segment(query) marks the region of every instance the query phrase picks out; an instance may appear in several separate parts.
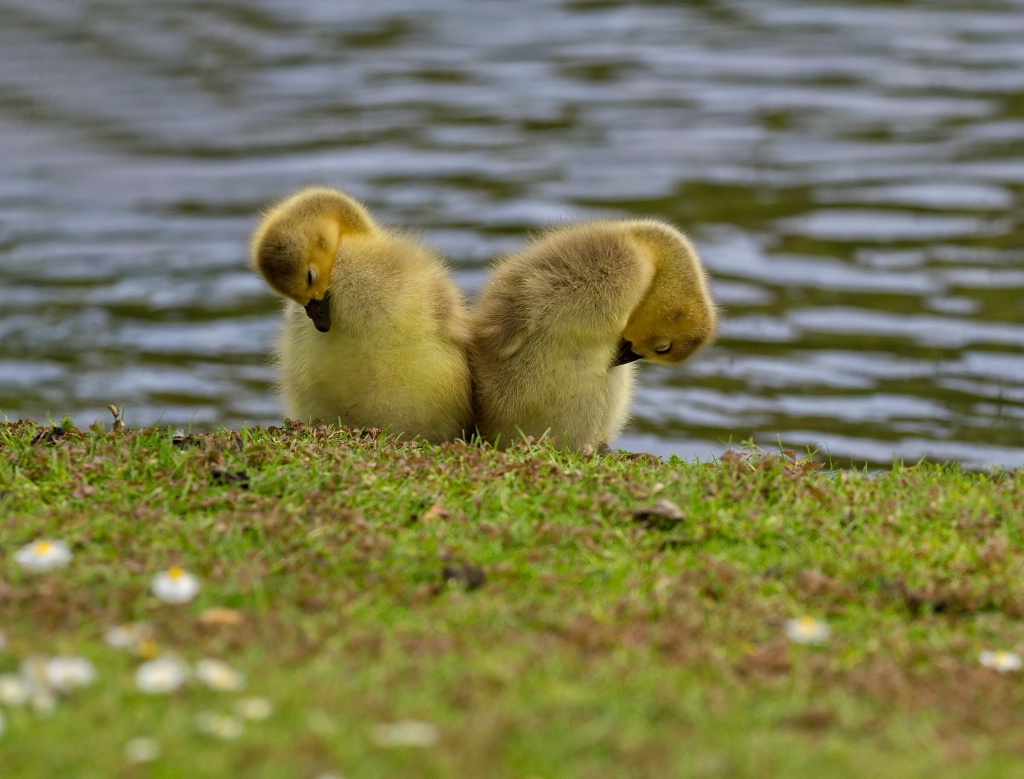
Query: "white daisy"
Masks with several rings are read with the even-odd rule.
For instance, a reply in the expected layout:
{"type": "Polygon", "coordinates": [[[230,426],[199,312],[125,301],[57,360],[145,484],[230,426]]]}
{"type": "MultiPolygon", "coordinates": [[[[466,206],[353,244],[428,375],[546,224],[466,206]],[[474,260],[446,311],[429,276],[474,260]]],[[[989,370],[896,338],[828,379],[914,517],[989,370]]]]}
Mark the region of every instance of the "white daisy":
{"type": "Polygon", "coordinates": [[[785,624],[785,633],[791,642],[802,644],[818,644],[825,643],[831,635],[831,629],[827,622],[806,616],[788,620],[785,624]]]}
{"type": "Polygon", "coordinates": [[[374,726],[371,732],[371,739],[377,745],[383,747],[418,747],[423,748],[435,745],[439,739],[439,732],[436,726],[427,722],[412,720],[402,720],[392,723],[381,723],[374,726]]]}
{"type": "Polygon", "coordinates": [[[0,674],[0,704],[11,706],[21,706],[27,703],[30,697],[30,690],[29,685],[21,676],[12,673],[0,674]]]}
{"type": "Polygon", "coordinates": [[[156,575],[151,584],[151,591],[156,597],[165,602],[178,604],[191,601],[198,593],[200,588],[198,578],[178,567],[173,567],[156,575]]]}
{"type": "Polygon", "coordinates": [[[248,697],[239,699],[236,703],[235,709],[237,714],[243,719],[258,720],[265,720],[272,714],[273,708],[271,701],[264,697],[248,697]]]}
{"type": "Polygon", "coordinates": [[[125,624],[109,627],[104,633],[104,640],[111,647],[133,651],[137,651],[140,645],[151,637],[153,633],[153,627],[149,623],[139,622],[125,624]]]}
{"type": "Polygon", "coordinates": [[[212,689],[220,691],[238,691],[245,685],[245,678],[243,674],[221,660],[205,658],[196,663],[196,676],[205,684],[212,689]]]}
{"type": "Polygon", "coordinates": [[[225,740],[233,740],[242,735],[243,725],[240,720],[230,715],[204,711],[197,714],[195,720],[197,729],[206,734],[225,740]]]}
{"type": "Polygon", "coordinates": [[[1022,666],[1022,659],[1020,655],[1011,651],[993,651],[985,650],[980,653],[979,658],[979,662],[985,667],[1001,672],[1019,671],[1022,666]]]}
{"type": "Polygon", "coordinates": [[[26,570],[34,572],[46,571],[67,565],[73,557],[69,546],[65,542],[58,540],[38,540],[19,549],[13,555],[16,562],[26,570]]]}
{"type": "Polygon", "coordinates": [[[19,670],[20,676],[26,685],[30,689],[37,687],[47,687],[49,683],[47,677],[47,667],[48,657],[33,655],[25,658],[21,663],[19,670]]]}
{"type": "Polygon", "coordinates": [[[157,759],[160,753],[160,747],[159,743],[155,738],[149,737],[136,737],[125,743],[124,750],[124,754],[127,761],[131,763],[138,764],[151,762],[157,759]]]}
{"type": "Polygon", "coordinates": [[[71,656],[57,656],[47,660],[45,666],[44,673],[46,681],[50,688],[59,692],[66,693],[76,688],[89,685],[95,678],[96,672],[92,664],[86,658],[71,656]]]}
{"type": "Polygon", "coordinates": [[[51,714],[56,709],[56,697],[51,689],[44,686],[33,686],[30,691],[30,698],[29,703],[32,709],[36,714],[45,715],[51,714]]]}
{"type": "Polygon", "coordinates": [[[47,673],[48,658],[41,656],[29,656],[22,661],[19,671],[21,679],[28,697],[27,702],[32,709],[38,714],[50,714],[56,707],[56,698],[54,691],[50,688],[47,673]]]}
{"type": "Polygon", "coordinates": [[[135,675],[136,686],[143,692],[156,694],[173,692],[183,685],[187,681],[189,674],[188,668],[183,662],[172,656],[164,656],[142,663],[138,668],[135,675]]]}

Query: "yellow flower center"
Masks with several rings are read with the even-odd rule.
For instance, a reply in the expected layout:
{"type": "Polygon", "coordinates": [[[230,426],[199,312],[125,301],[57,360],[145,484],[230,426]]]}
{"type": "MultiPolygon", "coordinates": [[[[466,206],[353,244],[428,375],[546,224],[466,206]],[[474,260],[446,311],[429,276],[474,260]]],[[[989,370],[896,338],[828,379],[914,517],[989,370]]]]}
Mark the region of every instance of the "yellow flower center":
{"type": "Polygon", "coordinates": [[[173,567],[168,570],[168,576],[173,580],[177,580],[181,578],[184,574],[184,570],[179,567],[173,567]]]}
{"type": "Polygon", "coordinates": [[[160,649],[158,644],[151,639],[146,639],[139,643],[137,650],[140,656],[145,659],[151,659],[156,657],[159,653],[160,649]]]}
{"type": "Polygon", "coordinates": [[[817,625],[817,621],[813,618],[808,616],[799,618],[798,623],[801,630],[807,631],[815,629],[817,625]]]}
{"type": "Polygon", "coordinates": [[[45,554],[50,550],[52,546],[51,542],[47,541],[38,541],[34,546],[36,554],[45,554]]]}

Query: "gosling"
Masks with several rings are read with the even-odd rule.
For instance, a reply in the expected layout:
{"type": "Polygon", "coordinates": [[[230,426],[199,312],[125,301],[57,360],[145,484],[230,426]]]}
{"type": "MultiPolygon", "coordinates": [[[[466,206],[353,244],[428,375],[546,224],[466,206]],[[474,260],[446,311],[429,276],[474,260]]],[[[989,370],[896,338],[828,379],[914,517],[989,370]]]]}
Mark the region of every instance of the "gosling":
{"type": "Polygon", "coordinates": [[[468,312],[443,260],[413,239],[377,225],[363,206],[337,188],[314,187],[303,189],[269,209],[254,233],[251,250],[252,263],[273,290],[285,297],[284,323],[276,344],[275,358],[279,373],[279,389],[287,417],[305,421],[319,419],[352,427],[376,427],[404,437],[418,437],[434,444],[466,436],[472,426],[472,393],[467,351],[469,339],[468,312]]]}
{"type": "Polygon", "coordinates": [[[717,317],[702,264],[694,247],[679,231],[659,221],[643,220],[601,221],[558,228],[538,237],[526,249],[499,261],[473,312],[470,358],[475,388],[475,412],[479,435],[499,446],[507,446],[523,435],[539,438],[545,434],[562,449],[604,448],[619,435],[628,421],[636,360],[673,364],[687,359],[713,338],[717,317]]]}

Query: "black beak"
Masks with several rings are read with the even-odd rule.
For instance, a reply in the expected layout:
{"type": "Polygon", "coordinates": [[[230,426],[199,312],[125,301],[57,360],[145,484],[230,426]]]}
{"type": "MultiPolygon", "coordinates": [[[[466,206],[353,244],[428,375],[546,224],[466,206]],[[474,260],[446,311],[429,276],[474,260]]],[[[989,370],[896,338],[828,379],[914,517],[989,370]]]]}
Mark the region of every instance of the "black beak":
{"type": "Polygon", "coordinates": [[[330,290],[326,291],[322,300],[311,299],[305,307],[306,314],[313,322],[317,330],[321,332],[328,332],[331,326],[330,303],[330,290]]]}
{"type": "Polygon", "coordinates": [[[632,343],[622,338],[618,351],[613,359],[612,367],[628,364],[638,360],[643,359],[641,355],[635,353],[632,349],[632,343]]]}

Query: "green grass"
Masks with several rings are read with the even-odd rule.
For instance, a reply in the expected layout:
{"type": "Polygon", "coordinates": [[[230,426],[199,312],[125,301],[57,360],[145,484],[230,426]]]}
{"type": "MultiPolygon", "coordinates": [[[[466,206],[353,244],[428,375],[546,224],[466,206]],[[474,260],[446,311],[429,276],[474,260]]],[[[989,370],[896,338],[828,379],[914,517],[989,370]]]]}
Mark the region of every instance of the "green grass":
{"type": "Polygon", "coordinates": [[[2,777],[313,777],[329,771],[349,778],[432,777],[1017,777],[1024,754],[1022,674],[1000,674],[977,663],[982,649],[1024,649],[1023,474],[965,473],[954,467],[895,467],[889,473],[825,472],[792,457],[726,454],[714,464],[561,454],[536,444],[505,453],[472,444],[435,446],[390,441],[376,433],[316,427],[248,429],[175,439],[170,430],[69,431],[53,437],[32,422],[0,425],[0,627],[8,637],[0,671],[13,671],[30,655],[80,654],[94,662],[97,680],[60,700],[52,714],[5,706],[6,731],[0,738],[2,777]],[[159,648],[187,658],[220,657],[247,674],[246,694],[271,699],[275,712],[230,742],[199,733],[194,720],[200,710],[229,711],[239,694],[210,691],[196,682],[171,695],[144,695],[133,686],[138,657],[104,644],[104,628],[136,619],[153,623],[159,648]],[[13,552],[40,537],[66,540],[75,553],[68,567],[35,575],[20,569],[13,552]],[[424,720],[438,727],[439,742],[427,748],[387,748],[374,742],[373,726],[404,719],[424,720]],[[147,590],[153,574],[176,564],[198,575],[204,587],[191,604],[161,604],[147,590]],[[822,647],[791,645],[782,632],[786,619],[806,614],[829,620],[833,637],[822,647]],[[126,763],[123,744],[137,735],[158,739],[161,758],[142,766],[126,763]],[[679,506],[683,519],[643,521],[633,513],[663,497],[679,506]],[[209,624],[200,617],[213,606],[237,610],[239,624],[209,624]],[[478,588],[466,585],[481,570],[487,579],[478,588]]]}

